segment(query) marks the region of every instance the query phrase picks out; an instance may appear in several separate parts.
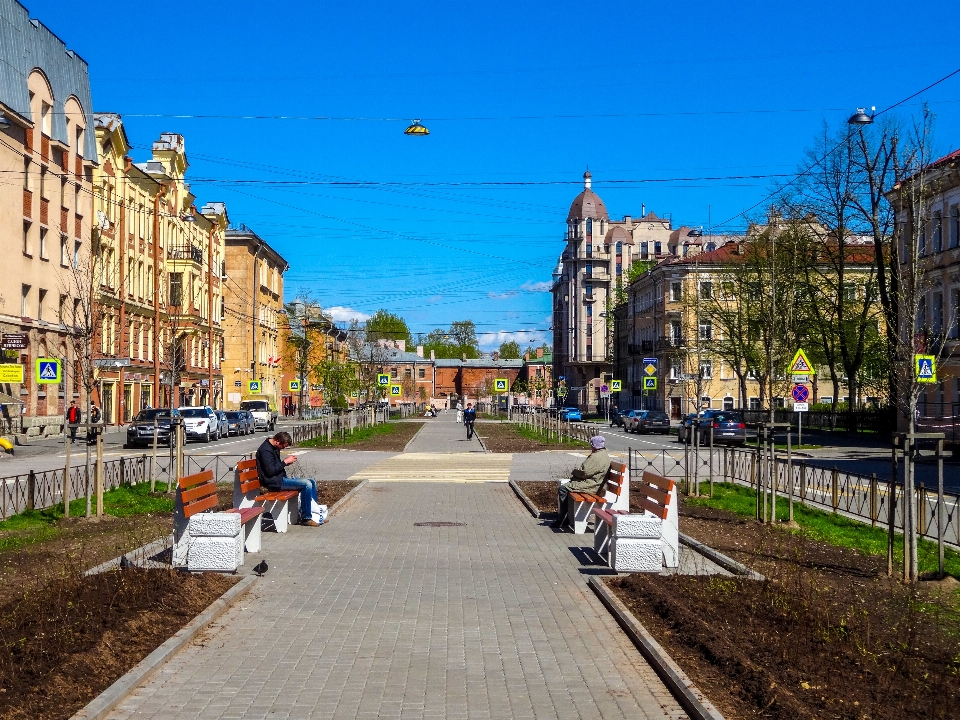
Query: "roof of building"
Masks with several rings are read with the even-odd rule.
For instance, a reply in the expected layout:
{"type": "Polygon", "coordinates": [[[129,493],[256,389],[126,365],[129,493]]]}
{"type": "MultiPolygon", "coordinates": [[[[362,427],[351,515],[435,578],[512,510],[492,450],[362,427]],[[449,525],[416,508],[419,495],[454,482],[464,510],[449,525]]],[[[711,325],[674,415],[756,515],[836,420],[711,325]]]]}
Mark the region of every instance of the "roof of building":
{"type": "Polygon", "coordinates": [[[584,189],[572,202],[568,215],[567,221],[578,220],[587,218],[609,220],[606,208],[602,200],[591,188],[591,173],[587,170],[584,174],[584,189]]]}
{"type": "Polygon", "coordinates": [[[613,225],[608,231],[603,242],[608,245],[613,245],[617,242],[633,245],[634,243],[632,236],[622,225],[613,225]]]}
{"type": "Polygon", "coordinates": [[[482,357],[464,360],[457,358],[437,358],[434,362],[437,367],[461,367],[484,368],[496,369],[519,368],[523,366],[524,362],[522,359],[503,359],[495,360],[489,354],[482,357]]]}
{"type": "MultiPolygon", "coordinates": [[[[380,353],[373,360],[377,362],[404,364],[423,363],[429,364],[433,362],[427,357],[422,357],[413,352],[402,351],[396,348],[388,347],[380,345],[380,353]]],[[[370,361],[372,348],[377,343],[366,343],[361,350],[362,359],[370,361]]],[[[355,353],[351,351],[351,355],[355,357],[355,353]]]]}
{"type": "Polygon", "coordinates": [[[289,268],[289,263],[274,249],[253,230],[240,222],[240,224],[229,225],[225,233],[225,240],[240,243],[244,242],[258,244],[265,250],[272,254],[278,262],[285,266],[284,271],[289,268]]]}

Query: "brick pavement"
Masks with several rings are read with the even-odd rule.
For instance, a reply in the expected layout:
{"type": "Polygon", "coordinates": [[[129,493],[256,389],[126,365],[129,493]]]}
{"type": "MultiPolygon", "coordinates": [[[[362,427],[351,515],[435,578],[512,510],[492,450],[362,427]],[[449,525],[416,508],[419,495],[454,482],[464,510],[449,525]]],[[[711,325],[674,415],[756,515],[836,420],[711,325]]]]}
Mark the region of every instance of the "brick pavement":
{"type": "Polygon", "coordinates": [[[585,558],[593,537],[552,532],[528,514],[505,483],[371,482],[329,524],[317,529],[294,527],[286,535],[265,535],[263,553],[271,569],[244,600],[215,623],[200,641],[183,651],[121,705],[110,718],[179,719],[344,718],[683,718],[684,713],[584,582],[589,573],[603,571],[585,558]],[[415,527],[423,521],[463,522],[461,527],[415,527]]]}

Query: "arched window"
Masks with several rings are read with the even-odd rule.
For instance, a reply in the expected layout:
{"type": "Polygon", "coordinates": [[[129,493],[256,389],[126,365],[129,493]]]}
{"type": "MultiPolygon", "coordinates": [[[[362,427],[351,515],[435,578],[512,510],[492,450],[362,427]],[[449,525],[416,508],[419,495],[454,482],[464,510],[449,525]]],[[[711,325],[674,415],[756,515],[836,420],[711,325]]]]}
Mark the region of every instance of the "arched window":
{"type": "Polygon", "coordinates": [[[586,219],[586,231],[587,235],[592,235],[593,227],[593,223],[591,218],[586,219]]]}

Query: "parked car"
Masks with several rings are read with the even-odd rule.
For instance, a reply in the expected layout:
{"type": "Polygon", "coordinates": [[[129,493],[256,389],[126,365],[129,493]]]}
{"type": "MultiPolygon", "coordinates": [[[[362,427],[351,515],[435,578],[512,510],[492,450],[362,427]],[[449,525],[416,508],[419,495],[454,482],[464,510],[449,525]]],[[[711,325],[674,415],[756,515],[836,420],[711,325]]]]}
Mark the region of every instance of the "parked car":
{"type": "Polygon", "coordinates": [[[582,416],[579,408],[573,407],[564,407],[566,408],[561,408],[559,416],[561,420],[571,422],[582,422],[582,416]]]}
{"type": "Polygon", "coordinates": [[[633,432],[638,418],[643,411],[637,410],[630,410],[625,412],[623,419],[623,426],[626,432],[633,432]]]}
{"type": "Polygon", "coordinates": [[[669,416],[664,411],[650,410],[646,410],[638,417],[633,431],[640,433],[653,433],[668,434],[671,426],[669,416]]]}
{"type": "MultiPolygon", "coordinates": [[[[168,445],[175,441],[171,432],[171,411],[165,408],[141,410],[127,427],[125,447],[129,448],[141,446],[152,446],[154,438],[154,425],[157,429],[157,442],[168,445]]],[[[181,416],[178,410],[173,410],[172,415],[175,420],[179,421],[181,416]]]]}
{"type": "Polygon", "coordinates": [[[692,428],[696,422],[697,418],[696,413],[692,413],[681,418],[678,428],[678,434],[677,436],[678,442],[684,443],[685,442],[689,443],[691,439],[692,428]]]}
{"type": "Polygon", "coordinates": [[[246,417],[248,428],[248,432],[253,435],[256,431],[256,421],[252,413],[246,410],[240,410],[238,412],[246,417]]]}
{"type": "Polygon", "coordinates": [[[228,411],[224,413],[227,429],[225,434],[228,436],[244,436],[252,432],[248,418],[247,413],[238,411],[228,411]]]}
{"type": "Polygon", "coordinates": [[[215,411],[205,405],[198,407],[181,407],[179,410],[184,422],[186,440],[196,439],[208,442],[217,435],[219,424],[215,411]]]}
{"type": "Polygon", "coordinates": [[[712,430],[714,444],[729,444],[744,445],[746,441],[746,425],[742,414],[738,411],[716,410],[707,410],[702,413],[699,427],[700,437],[699,441],[701,445],[709,445],[711,430],[712,430]]]}
{"type": "Polygon", "coordinates": [[[217,439],[229,436],[229,427],[225,412],[222,410],[214,410],[218,420],[218,428],[217,439]]]}
{"type": "Polygon", "coordinates": [[[240,402],[240,409],[250,412],[255,417],[255,428],[267,431],[272,431],[275,427],[277,419],[277,414],[276,410],[272,408],[267,400],[251,399],[240,402]]]}

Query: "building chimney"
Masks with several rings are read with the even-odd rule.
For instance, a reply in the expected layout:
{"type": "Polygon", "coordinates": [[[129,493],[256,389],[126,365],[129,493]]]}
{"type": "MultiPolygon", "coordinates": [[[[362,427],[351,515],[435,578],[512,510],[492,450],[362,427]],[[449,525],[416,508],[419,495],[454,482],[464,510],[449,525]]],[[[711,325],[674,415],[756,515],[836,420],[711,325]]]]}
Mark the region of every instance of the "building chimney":
{"type": "Polygon", "coordinates": [[[632,229],[631,226],[632,218],[630,215],[626,215],[625,217],[624,215],[623,221],[626,226],[628,231],[632,229]]]}
{"type": "Polygon", "coordinates": [[[641,219],[646,216],[645,204],[642,203],[641,206],[641,219]]]}
{"type": "Polygon", "coordinates": [[[525,352],[524,355],[524,360],[525,362],[529,362],[530,358],[530,356],[529,352],[525,352]]]}
{"type": "Polygon", "coordinates": [[[540,348],[537,348],[537,357],[538,359],[542,359],[544,354],[544,351],[542,347],[538,347],[540,348]]]}
{"type": "Polygon", "coordinates": [[[435,351],[432,349],[431,348],[430,357],[431,361],[435,361],[435,351]]]}
{"type": "Polygon", "coordinates": [[[462,361],[465,362],[466,362],[467,358],[466,353],[463,353],[462,356],[462,361]]]}
{"type": "Polygon", "coordinates": [[[405,352],[405,340],[398,340],[397,339],[396,344],[397,349],[401,351],[401,352],[405,352]]]}
{"type": "Polygon", "coordinates": [[[422,345],[418,345],[417,347],[416,345],[416,353],[419,357],[423,358],[424,356],[424,348],[422,345]]]}

